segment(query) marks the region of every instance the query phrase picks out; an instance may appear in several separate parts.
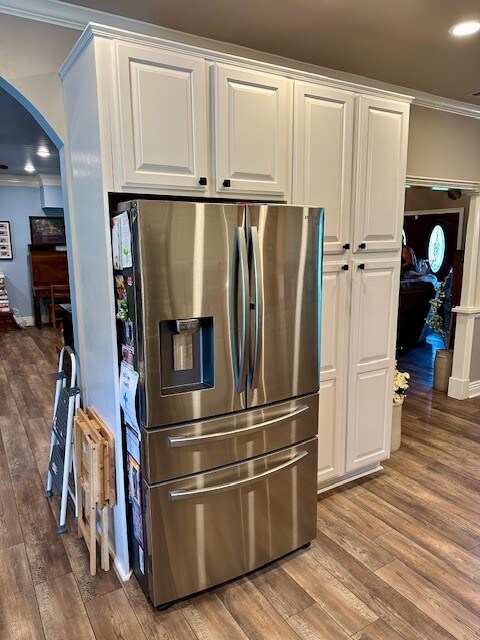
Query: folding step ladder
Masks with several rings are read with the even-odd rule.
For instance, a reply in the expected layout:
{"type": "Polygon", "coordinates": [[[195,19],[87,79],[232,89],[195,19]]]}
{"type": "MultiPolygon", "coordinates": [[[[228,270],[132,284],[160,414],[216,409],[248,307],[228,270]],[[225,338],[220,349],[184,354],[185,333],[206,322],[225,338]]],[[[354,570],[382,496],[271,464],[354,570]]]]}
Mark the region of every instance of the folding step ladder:
{"type": "Polygon", "coordinates": [[[80,390],[76,385],[76,360],[74,352],[69,346],[64,346],[60,352],[55,394],[51,439],[50,456],[45,497],[52,497],[54,488],[61,497],[61,504],[59,526],[57,530],[59,534],[66,532],[66,523],[67,500],[69,494],[75,505],[75,518],[78,518],[77,493],[77,481],[74,449],[73,444],[73,425],[74,417],[80,405],[80,390]],[[64,353],[69,354],[71,363],[70,384],[67,387],[67,375],[64,369],[64,353]],[[73,466],[74,488],[69,484],[69,477],[73,466]]]}

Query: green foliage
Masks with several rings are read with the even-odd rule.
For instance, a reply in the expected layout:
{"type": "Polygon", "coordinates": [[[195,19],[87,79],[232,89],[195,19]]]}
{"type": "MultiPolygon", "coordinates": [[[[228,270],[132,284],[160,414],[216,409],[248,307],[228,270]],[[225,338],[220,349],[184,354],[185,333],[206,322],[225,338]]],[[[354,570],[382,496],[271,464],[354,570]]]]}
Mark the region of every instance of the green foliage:
{"type": "Polygon", "coordinates": [[[448,331],[444,331],[444,314],[445,316],[444,304],[446,295],[445,292],[445,282],[440,282],[434,299],[430,300],[431,310],[426,320],[426,324],[436,333],[440,335],[444,343],[445,347],[447,347],[448,341],[448,331]]]}

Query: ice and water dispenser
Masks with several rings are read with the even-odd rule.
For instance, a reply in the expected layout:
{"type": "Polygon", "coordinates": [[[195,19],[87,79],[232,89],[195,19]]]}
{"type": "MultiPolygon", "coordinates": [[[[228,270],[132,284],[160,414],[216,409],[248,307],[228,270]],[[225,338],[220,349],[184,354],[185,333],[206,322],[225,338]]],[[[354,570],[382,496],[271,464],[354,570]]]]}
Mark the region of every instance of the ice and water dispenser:
{"type": "Polygon", "coordinates": [[[161,377],[161,393],[164,395],[214,387],[214,355],[213,332],[213,317],[201,317],[164,321],[160,323],[161,377]]]}

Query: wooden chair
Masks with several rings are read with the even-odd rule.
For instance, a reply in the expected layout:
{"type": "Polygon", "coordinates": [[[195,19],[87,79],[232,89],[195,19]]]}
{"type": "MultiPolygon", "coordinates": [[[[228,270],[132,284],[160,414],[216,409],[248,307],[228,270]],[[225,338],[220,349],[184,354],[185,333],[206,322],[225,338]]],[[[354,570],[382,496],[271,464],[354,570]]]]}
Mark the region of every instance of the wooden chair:
{"type": "Polygon", "coordinates": [[[50,317],[53,327],[56,328],[56,323],[57,319],[56,312],[61,310],[60,303],[70,302],[70,289],[69,285],[51,285],[50,310],[50,317]]]}

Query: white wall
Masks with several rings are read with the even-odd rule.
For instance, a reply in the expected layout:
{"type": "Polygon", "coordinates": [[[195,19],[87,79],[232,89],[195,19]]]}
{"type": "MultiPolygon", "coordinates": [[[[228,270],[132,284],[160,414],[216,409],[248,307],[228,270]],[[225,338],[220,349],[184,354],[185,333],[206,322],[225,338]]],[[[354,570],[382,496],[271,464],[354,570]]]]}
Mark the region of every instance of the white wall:
{"type": "Polygon", "coordinates": [[[16,89],[37,108],[57,134],[60,139],[65,140],[65,123],[62,91],[58,70],[81,33],[77,30],[2,14],[0,18],[0,76],[16,89]]]}
{"type": "Polygon", "coordinates": [[[467,181],[480,181],[480,120],[464,116],[418,106],[413,102],[410,115],[409,140],[407,162],[407,176],[433,177],[439,179],[453,179],[467,181]]]}

